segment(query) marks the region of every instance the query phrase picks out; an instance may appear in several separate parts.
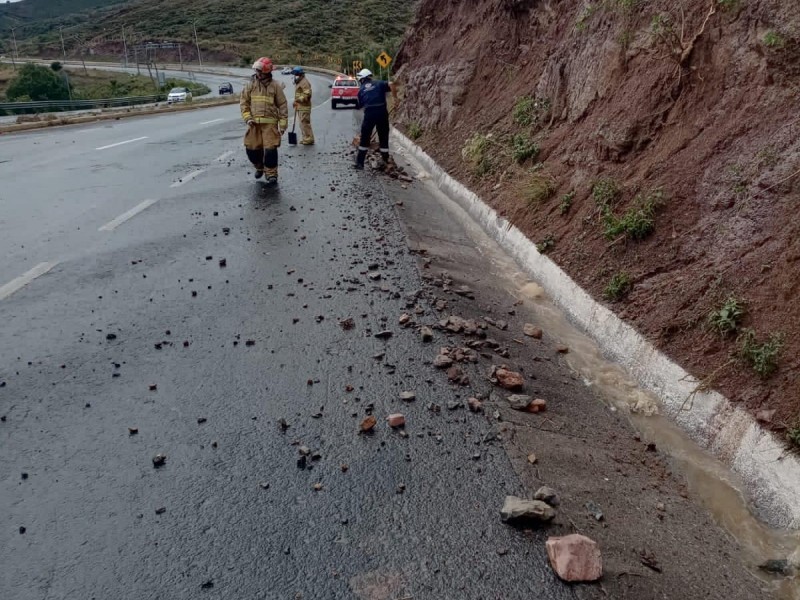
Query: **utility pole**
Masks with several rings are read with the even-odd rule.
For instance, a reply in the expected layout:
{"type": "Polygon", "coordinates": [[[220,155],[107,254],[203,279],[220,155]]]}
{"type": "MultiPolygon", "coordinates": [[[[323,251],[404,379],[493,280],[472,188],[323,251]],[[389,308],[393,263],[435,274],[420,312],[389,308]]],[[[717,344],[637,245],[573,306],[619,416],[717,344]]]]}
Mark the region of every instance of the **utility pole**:
{"type": "Polygon", "coordinates": [[[185,70],[183,69],[182,50],[182,46],[179,42],[178,46],[179,58],[180,65],[180,69],[181,71],[185,70]]]}
{"type": "Polygon", "coordinates": [[[60,71],[63,75],[68,89],[69,99],[71,103],[73,102],[73,98],[72,94],[71,87],[68,75],[66,68],[65,68],[60,71]]]}
{"type": "Polygon", "coordinates": [[[15,71],[16,69],[16,63],[15,58],[18,59],[18,52],[16,39],[15,35],[15,31],[16,27],[12,27],[11,29],[14,48],[14,52],[12,54],[12,61],[15,71]]]}
{"type": "Polygon", "coordinates": [[[134,60],[136,64],[137,73],[140,77],[141,74],[138,56],[139,44],[137,41],[138,35],[134,29],[130,34],[132,40],[134,52],[134,60]]]}
{"type": "Polygon", "coordinates": [[[66,59],[66,55],[65,46],[63,35],[63,26],[58,26],[60,37],[62,48],[62,54],[64,59],[66,59]]]}
{"type": "Polygon", "coordinates": [[[125,32],[125,28],[123,24],[122,29],[122,33],[124,52],[124,60],[125,68],[127,69],[129,65],[128,62],[128,52],[126,39],[125,32]]]}
{"type": "Polygon", "coordinates": [[[197,50],[198,54],[198,58],[199,66],[202,67],[202,60],[200,48],[197,33],[196,25],[196,21],[193,21],[192,23],[197,50]]]}

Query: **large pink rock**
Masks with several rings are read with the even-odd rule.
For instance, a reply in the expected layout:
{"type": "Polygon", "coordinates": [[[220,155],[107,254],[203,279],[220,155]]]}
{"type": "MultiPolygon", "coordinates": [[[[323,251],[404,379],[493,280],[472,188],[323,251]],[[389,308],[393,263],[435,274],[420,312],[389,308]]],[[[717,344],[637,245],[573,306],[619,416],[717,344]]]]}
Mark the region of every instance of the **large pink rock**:
{"type": "Polygon", "coordinates": [[[574,534],[566,536],[549,538],[546,542],[546,547],[551,566],[562,580],[570,582],[585,582],[596,581],[602,577],[602,566],[600,550],[596,542],[580,534],[574,534]]]}

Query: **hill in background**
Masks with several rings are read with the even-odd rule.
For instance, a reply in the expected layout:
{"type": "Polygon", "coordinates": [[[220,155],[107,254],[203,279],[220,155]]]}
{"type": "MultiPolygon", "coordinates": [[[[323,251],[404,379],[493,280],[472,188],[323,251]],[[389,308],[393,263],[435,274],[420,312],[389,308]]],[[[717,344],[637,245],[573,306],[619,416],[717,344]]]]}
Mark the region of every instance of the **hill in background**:
{"type": "Polygon", "coordinates": [[[0,4],[0,32],[6,33],[12,27],[18,27],[22,29],[52,19],[67,18],[61,25],[73,24],[71,17],[79,13],[122,3],[125,0],[24,0],[20,2],[0,4]]]}
{"type": "MultiPolygon", "coordinates": [[[[306,64],[338,64],[344,56],[393,51],[398,45],[418,3],[385,0],[261,0],[247,5],[231,0],[174,0],[168,3],[157,0],[136,0],[126,3],[92,0],[25,0],[17,4],[3,5],[0,14],[0,28],[14,15],[18,28],[16,32],[20,55],[57,56],[62,52],[58,26],[63,24],[67,54],[75,58],[79,55],[119,59],[123,53],[122,27],[126,29],[126,38],[129,48],[149,42],[179,42],[184,60],[197,60],[192,27],[195,23],[204,60],[246,63],[259,55],[268,55],[281,62],[302,62],[306,64]]],[[[158,60],[178,59],[177,51],[159,52],[158,60]]],[[[10,44],[4,34],[0,52],[10,53],[10,44]]]]}

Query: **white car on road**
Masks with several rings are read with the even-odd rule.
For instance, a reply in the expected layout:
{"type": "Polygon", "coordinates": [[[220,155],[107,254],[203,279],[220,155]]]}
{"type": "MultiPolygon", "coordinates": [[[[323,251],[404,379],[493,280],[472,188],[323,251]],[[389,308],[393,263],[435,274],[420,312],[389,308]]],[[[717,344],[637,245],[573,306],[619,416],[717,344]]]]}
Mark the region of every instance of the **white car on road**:
{"type": "Polygon", "coordinates": [[[192,95],[191,91],[187,88],[183,87],[177,87],[172,89],[169,93],[167,98],[168,104],[191,101],[192,99],[192,95]]]}

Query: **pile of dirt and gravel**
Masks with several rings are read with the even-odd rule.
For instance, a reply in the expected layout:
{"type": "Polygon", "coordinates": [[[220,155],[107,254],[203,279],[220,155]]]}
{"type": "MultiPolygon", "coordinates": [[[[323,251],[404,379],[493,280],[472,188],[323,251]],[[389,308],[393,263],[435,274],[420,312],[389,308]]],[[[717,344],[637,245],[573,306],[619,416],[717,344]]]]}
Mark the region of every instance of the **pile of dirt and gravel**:
{"type": "Polygon", "coordinates": [[[470,4],[430,0],[423,1],[397,58],[403,99],[397,113],[400,128],[456,177],[467,184],[534,241],[579,284],[606,303],[696,377],[747,408],[774,430],[800,434],[800,311],[793,301],[800,287],[800,221],[794,217],[800,198],[800,119],[797,114],[800,66],[800,4],[787,0],[708,0],[683,5],[663,0],[550,1],[546,0],[479,0],[470,4]]]}

